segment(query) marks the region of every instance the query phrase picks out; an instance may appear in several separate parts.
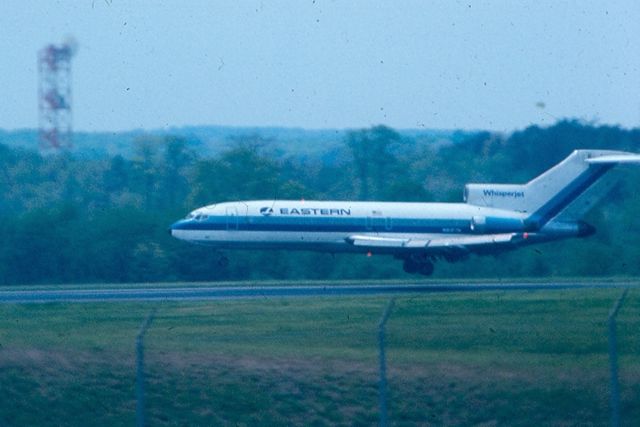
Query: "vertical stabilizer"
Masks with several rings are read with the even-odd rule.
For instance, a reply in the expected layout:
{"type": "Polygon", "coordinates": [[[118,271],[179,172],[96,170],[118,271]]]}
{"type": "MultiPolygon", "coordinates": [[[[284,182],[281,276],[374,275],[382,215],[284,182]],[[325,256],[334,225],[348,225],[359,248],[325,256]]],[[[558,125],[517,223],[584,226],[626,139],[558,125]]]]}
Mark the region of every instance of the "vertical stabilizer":
{"type": "Polygon", "coordinates": [[[528,221],[540,227],[550,221],[564,210],[608,171],[618,163],[640,163],[640,156],[635,154],[616,151],[594,150],[577,150],[558,164],[526,184],[520,185],[488,184],[468,184],[465,188],[465,197],[468,204],[516,211],[529,214],[528,221]]]}

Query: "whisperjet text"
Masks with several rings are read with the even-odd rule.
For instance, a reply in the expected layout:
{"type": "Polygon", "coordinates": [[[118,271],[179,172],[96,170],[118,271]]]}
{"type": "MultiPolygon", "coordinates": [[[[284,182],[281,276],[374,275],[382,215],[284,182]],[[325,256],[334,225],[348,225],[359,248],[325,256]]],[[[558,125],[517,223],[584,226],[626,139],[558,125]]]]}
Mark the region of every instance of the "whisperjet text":
{"type": "Polygon", "coordinates": [[[483,192],[485,196],[489,196],[494,197],[494,196],[499,197],[524,198],[524,192],[522,191],[504,191],[489,189],[488,189],[483,192]]]}

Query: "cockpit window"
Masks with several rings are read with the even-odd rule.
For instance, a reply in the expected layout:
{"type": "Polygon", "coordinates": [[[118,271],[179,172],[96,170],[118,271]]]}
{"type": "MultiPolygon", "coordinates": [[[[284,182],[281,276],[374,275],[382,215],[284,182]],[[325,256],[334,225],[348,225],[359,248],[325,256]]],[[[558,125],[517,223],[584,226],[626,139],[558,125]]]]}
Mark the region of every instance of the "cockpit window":
{"type": "Polygon", "coordinates": [[[185,220],[189,220],[202,221],[209,219],[209,215],[208,215],[195,211],[190,213],[185,217],[185,220]]]}

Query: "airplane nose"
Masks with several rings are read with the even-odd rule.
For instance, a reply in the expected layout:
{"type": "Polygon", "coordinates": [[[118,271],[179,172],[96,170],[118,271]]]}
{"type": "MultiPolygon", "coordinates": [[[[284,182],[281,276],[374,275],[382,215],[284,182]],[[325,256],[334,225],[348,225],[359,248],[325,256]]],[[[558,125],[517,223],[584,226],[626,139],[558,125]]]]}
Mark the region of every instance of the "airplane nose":
{"type": "Polygon", "coordinates": [[[181,238],[180,235],[181,231],[184,230],[185,226],[189,223],[188,222],[184,220],[180,220],[176,222],[172,224],[171,224],[167,231],[168,231],[169,235],[170,235],[177,238],[181,238]]]}
{"type": "Polygon", "coordinates": [[[179,229],[182,221],[177,221],[169,226],[167,230],[168,234],[172,236],[174,236],[174,231],[179,229]]]}

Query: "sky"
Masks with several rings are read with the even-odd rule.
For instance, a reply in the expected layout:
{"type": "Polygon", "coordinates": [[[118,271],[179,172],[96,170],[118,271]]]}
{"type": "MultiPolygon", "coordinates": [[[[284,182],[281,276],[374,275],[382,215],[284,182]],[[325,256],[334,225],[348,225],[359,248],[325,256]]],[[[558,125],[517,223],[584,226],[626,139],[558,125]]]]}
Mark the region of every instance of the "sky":
{"type": "Polygon", "coordinates": [[[84,131],[110,131],[169,128],[196,125],[271,126],[314,128],[358,128],[381,124],[396,128],[483,129],[508,132],[534,124],[547,126],[565,117],[629,128],[640,126],[640,2],[635,0],[605,1],[468,1],[263,0],[230,1],[4,0],[0,6],[0,80],[3,100],[0,104],[0,129],[36,128],[38,124],[37,93],[37,51],[46,45],[74,38],[78,47],[72,63],[73,128],[84,131]]]}

